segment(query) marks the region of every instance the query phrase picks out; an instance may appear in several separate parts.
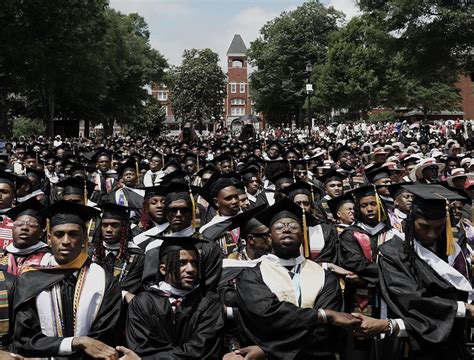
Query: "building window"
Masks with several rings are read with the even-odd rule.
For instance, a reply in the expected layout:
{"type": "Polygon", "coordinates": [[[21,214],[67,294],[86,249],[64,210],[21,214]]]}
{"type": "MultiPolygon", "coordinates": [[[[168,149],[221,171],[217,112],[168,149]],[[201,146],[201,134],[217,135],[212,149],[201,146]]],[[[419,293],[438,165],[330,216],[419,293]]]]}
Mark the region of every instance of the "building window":
{"type": "Polygon", "coordinates": [[[243,66],[243,62],[240,60],[234,60],[232,63],[232,68],[242,68],[243,66]]]}
{"type": "Polygon", "coordinates": [[[157,99],[160,101],[167,101],[168,99],[168,92],[166,91],[158,91],[157,95],[157,99]]]}
{"type": "Polygon", "coordinates": [[[245,93],[245,83],[240,83],[240,93],[245,93]]]}
{"type": "Polygon", "coordinates": [[[237,91],[237,85],[236,83],[232,83],[230,84],[231,92],[232,93],[236,93],[237,91]]]}
{"type": "Polygon", "coordinates": [[[231,110],[231,116],[240,116],[245,115],[245,108],[243,107],[232,107],[231,110]]]}
{"type": "Polygon", "coordinates": [[[239,98],[233,98],[235,99],[231,99],[231,105],[245,105],[245,99],[239,98]]]}

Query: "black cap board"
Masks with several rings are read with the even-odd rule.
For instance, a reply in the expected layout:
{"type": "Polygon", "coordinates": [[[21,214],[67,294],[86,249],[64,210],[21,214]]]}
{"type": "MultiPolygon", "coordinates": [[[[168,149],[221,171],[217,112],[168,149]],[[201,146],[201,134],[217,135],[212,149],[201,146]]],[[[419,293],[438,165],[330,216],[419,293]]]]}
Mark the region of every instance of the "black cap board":
{"type": "Polygon", "coordinates": [[[50,226],[53,227],[59,225],[72,223],[85,227],[85,223],[91,219],[100,215],[100,211],[92,207],[79,204],[67,201],[61,200],[54,203],[41,211],[41,215],[46,217],[46,218],[50,219],[50,226]]]}
{"type": "Polygon", "coordinates": [[[46,220],[44,216],[41,212],[44,208],[43,204],[38,200],[34,197],[33,197],[21,203],[17,206],[11,209],[5,213],[7,216],[13,220],[15,220],[19,217],[25,215],[31,216],[37,219],[41,227],[44,228],[46,223],[46,220]]]}

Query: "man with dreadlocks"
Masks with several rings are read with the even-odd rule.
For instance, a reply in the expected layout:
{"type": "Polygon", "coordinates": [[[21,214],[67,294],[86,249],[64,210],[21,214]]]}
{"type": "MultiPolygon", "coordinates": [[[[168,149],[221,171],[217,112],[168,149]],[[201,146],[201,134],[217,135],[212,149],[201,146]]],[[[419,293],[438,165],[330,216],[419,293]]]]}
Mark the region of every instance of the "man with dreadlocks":
{"type": "MultiPolygon", "coordinates": [[[[390,312],[399,319],[385,321],[390,333],[407,338],[410,351],[410,359],[467,359],[466,346],[466,319],[474,315],[474,305],[470,304],[473,296],[473,290],[467,276],[467,262],[459,246],[453,238],[448,202],[454,200],[462,200],[461,196],[439,185],[406,185],[406,189],[416,196],[405,225],[405,242],[398,237],[380,246],[379,269],[381,290],[390,312]]],[[[382,320],[368,320],[361,316],[364,321],[361,327],[368,333],[374,334],[380,331],[382,320]]]]}
{"type": "MultiPolygon", "coordinates": [[[[167,195],[166,195],[164,208],[165,216],[169,223],[169,228],[162,234],[167,237],[179,237],[188,236],[193,238],[196,242],[196,246],[200,254],[203,278],[202,280],[207,288],[215,288],[220,278],[222,267],[222,252],[217,242],[204,239],[202,235],[197,232],[195,226],[196,219],[195,206],[189,190],[189,185],[178,183],[171,183],[166,188],[167,195]]],[[[146,286],[156,283],[159,260],[157,255],[162,242],[159,238],[148,244],[146,248],[145,267],[143,275],[143,282],[146,286]]],[[[191,186],[192,193],[197,194],[197,187],[191,186]]]]}
{"type": "Polygon", "coordinates": [[[98,230],[94,237],[94,246],[92,259],[97,263],[103,267],[105,271],[110,273],[118,280],[122,293],[122,299],[128,304],[133,298],[142,288],[142,276],[144,264],[144,254],[142,250],[131,241],[131,237],[129,216],[130,208],[112,203],[104,203],[99,206],[103,211],[98,230]]]}
{"type": "MultiPolygon", "coordinates": [[[[355,200],[356,222],[341,233],[340,238],[340,266],[354,274],[354,276],[346,275],[346,286],[344,294],[345,302],[345,311],[351,313],[361,313],[376,318],[385,317],[378,288],[377,247],[392,238],[396,232],[390,227],[386,211],[374,186],[365,186],[352,190],[355,200]]],[[[364,358],[375,349],[370,342],[363,340],[354,340],[354,349],[349,341],[348,350],[355,359],[364,358]]]]}
{"type": "Polygon", "coordinates": [[[136,296],[130,305],[126,333],[128,347],[142,357],[158,359],[220,359],[221,334],[224,325],[223,306],[215,292],[205,292],[199,274],[199,255],[192,237],[161,237],[163,242],[159,250],[159,283],[136,296]]]}

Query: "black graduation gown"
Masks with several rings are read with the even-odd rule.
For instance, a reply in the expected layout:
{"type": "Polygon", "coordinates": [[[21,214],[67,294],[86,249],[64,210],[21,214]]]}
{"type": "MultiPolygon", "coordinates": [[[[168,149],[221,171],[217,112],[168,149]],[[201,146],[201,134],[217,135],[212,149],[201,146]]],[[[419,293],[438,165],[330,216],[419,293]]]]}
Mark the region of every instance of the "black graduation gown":
{"type": "Polygon", "coordinates": [[[173,312],[169,299],[160,295],[155,289],[145,291],[136,296],[130,304],[126,330],[127,346],[134,351],[143,359],[220,359],[220,349],[221,343],[220,334],[224,325],[223,305],[215,293],[209,292],[204,296],[198,288],[186,296],[177,310],[173,312]]]}
{"type": "Polygon", "coordinates": [[[395,236],[392,240],[379,247],[380,254],[378,264],[381,292],[390,310],[396,318],[401,318],[404,322],[409,336],[408,340],[411,346],[412,354],[415,359],[454,359],[462,359],[467,358],[464,352],[464,345],[466,341],[465,330],[466,320],[456,318],[457,306],[457,301],[467,301],[467,293],[459,291],[441,277],[424,261],[416,255],[414,261],[414,270],[410,265],[409,259],[403,248],[403,241],[395,236]]]}
{"type": "MultiPolygon", "coordinates": [[[[17,281],[14,293],[14,328],[13,351],[26,357],[57,357],[60,344],[64,337],[48,337],[42,333],[36,305],[36,298],[42,291],[50,288],[72,274],[76,270],[42,270],[24,273],[17,281]]],[[[112,346],[116,345],[116,338],[119,332],[117,326],[120,314],[121,296],[117,281],[110,274],[106,273],[105,293],[96,318],[92,325],[91,330],[88,336],[112,346]]],[[[85,354],[75,353],[73,357],[84,357],[85,354]]]]}
{"type": "Polygon", "coordinates": [[[136,295],[142,288],[142,277],[145,259],[145,254],[140,248],[131,248],[127,250],[127,256],[123,261],[115,258],[115,262],[109,262],[107,257],[97,264],[101,265],[108,273],[113,275],[119,282],[120,289],[122,290],[136,295]]]}
{"type": "Polygon", "coordinates": [[[323,198],[322,198],[315,203],[316,213],[316,218],[321,222],[330,222],[328,223],[334,222],[334,218],[331,212],[327,203],[327,199],[323,198]]]}
{"type": "Polygon", "coordinates": [[[289,302],[280,301],[264,283],[259,264],[256,267],[244,270],[237,279],[237,289],[240,312],[246,334],[251,341],[263,349],[271,359],[291,360],[296,359],[334,359],[335,345],[337,338],[334,327],[317,325],[317,312],[318,308],[341,311],[342,299],[337,277],[329,272],[325,271],[325,283],[314,304],[314,308],[301,308],[289,302]]]}
{"type": "Polygon", "coordinates": [[[10,345],[11,339],[13,332],[13,299],[14,285],[16,277],[10,274],[5,271],[2,271],[5,279],[3,283],[0,284],[0,290],[7,290],[7,307],[3,306],[0,310],[0,319],[4,320],[8,320],[8,332],[0,336],[0,350],[10,345]]]}
{"type": "Polygon", "coordinates": [[[202,233],[203,238],[208,241],[217,243],[220,248],[223,255],[227,257],[231,253],[238,251],[238,244],[233,241],[228,233],[228,228],[232,222],[232,218],[230,218],[215,224],[205,229],[202,233]]]}

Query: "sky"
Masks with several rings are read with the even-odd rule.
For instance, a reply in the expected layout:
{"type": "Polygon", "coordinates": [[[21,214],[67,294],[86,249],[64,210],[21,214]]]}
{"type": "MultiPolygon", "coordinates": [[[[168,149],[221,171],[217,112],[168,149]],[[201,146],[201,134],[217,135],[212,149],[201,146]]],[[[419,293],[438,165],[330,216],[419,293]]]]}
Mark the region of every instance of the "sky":
{"type": "MultiPolygon", "coordinates": [[[[221,66],[225,65],[226,53],[235,33],[241,35],[247,47],[259,36],[259,31],[266,22],[278,16],[281,12],[293,10],[304,2],[303,1],[285,0],[146,0],[109,0],[110,7],[125,14],[137,13],[144,17],[149,26],[151,46],[161,52],[171,65],[180,65],[183,50],[194,48],[210,48],[219,55],[221,66]]],[[[355,0],[322,0],[321,2],[345,13],[347,20],[359,13],[355,0]]]]}

